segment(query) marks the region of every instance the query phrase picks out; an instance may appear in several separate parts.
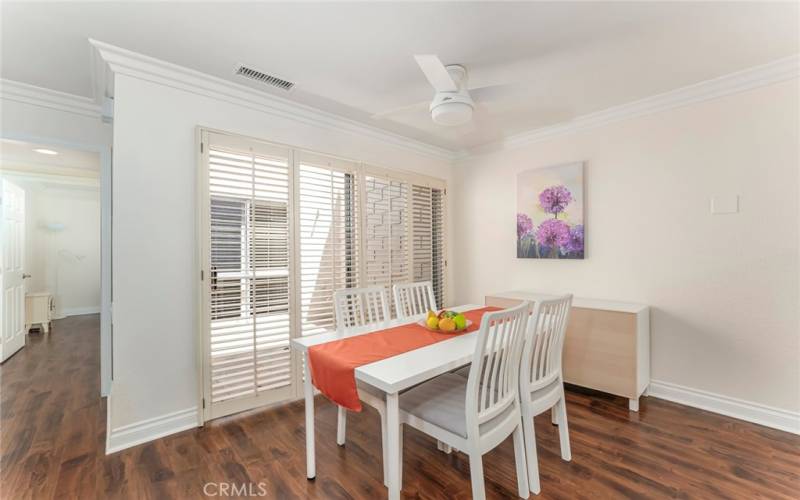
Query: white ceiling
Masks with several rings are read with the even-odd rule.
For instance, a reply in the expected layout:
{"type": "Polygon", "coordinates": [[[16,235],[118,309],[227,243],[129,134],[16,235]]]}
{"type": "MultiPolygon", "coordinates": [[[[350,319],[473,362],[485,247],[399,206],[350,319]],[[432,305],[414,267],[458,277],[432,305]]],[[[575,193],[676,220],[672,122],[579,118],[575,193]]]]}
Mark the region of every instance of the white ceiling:
{"type": "Polygon", "coordinates": [[[296,89],[288,94],[277,90],[268,92],[435,145],[458,150],[496,141],[517,133],[559,123],[590,113],[799,53],[798,3],[659,2],[421,3],[76,3],[2,3],[0,76],[77,95],[91,96],[89,37],[259,89],[260,85],[232,75],[239,62],[296,82],[296,89]],[[514,83],[513,91],[479,109],[474,124],[453,129],[434,125],[424,105],[381,119],[371,118],[374,113],[430,99],[433,93],[411,55],[422,53],[437,53],[445,64],[460,63],[469,69],[471,86],[514,83]]]}

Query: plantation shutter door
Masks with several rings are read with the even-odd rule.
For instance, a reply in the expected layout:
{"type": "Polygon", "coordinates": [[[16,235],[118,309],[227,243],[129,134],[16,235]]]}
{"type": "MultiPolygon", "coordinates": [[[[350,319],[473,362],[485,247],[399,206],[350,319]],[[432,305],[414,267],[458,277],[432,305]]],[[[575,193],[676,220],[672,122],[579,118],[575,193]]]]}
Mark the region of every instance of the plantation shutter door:
{"type": "Polygon", "coordinates": [[[295,164],[298,170],[299,232],[299,253],[300,325],[301,335],[308,335],[335,329],[335,317],[333,295],[336,290],[357,287],[359,283],[358,197],[357,182],[358,164],[321,155],[298,151],[295,155],[295,164]]]}
{"type": "Polygon", "coordinates": [[[432,206],[432,282],[437,304],[441,309],[452,304],[447,304],[447,296],[445,287],[446,277],[445,224],[445,188],[431,188],[432,206]]]}
{"type": "Polygon", "coordinates": [[[414,184],[411,188],[412,196],[411,224],[412,244],[412,278],[413,282],[431,281],[438,308],[446,307],[444,289],[444,200],[442,188],[414,184]]]}
{"type": "Polygon", "coordinates": [[[291,398],[294,394],[293,360],[290,352],[291,260],[291,191],[290,151],[286,148],[209,133],[207,159],[208,217],[208,263],[207,296],[208,346],[206,404],[210,404],[208,419],[291,398]]]}
{"type": "Polygon", "coordinates": [[[408,182],[366,170],[363,183],[364,195],[363,219],[364,275],[363,286],[384,285],[392,302],[391,285],[399,283],[408,283],[411,278],[411,263],[409,233],[409,220],[410,190],[408,182]]]}

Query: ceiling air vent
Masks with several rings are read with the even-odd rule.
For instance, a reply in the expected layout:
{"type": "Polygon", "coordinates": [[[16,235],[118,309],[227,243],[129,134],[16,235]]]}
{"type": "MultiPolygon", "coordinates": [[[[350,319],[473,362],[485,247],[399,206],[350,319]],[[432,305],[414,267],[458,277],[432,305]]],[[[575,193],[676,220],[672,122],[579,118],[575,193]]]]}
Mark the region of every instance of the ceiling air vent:
{"type": "Polygon", "coordinates": [[[239,65],[236,70],[236,74],[286,91],[290,91],[294,87],[294,83],[272,75],[267,74],[257,70],[247,67],[243,65],[239,65]]]}

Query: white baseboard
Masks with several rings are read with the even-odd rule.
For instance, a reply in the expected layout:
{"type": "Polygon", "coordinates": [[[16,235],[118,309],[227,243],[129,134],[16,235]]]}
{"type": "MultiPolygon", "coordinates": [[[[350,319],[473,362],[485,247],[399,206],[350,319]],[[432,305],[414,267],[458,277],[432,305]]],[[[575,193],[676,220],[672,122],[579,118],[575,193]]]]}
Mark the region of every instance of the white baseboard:
{"type": "Polygon", "coordinates": [[[66,308],[62,309],[59,313],[60,313],[59,319],[61,318],[79,315],[94,314],[100,314],[100,306],[88,306],[90,307],[66,308]]]}
{"type": "Polygon", "coordinates": [[[192,428],[198,427],[198,407],[192,407],[186,409],[130,424],[111,430],[108,434],[106,446],[106,455],[172,434],[192,428]]]}
{"type": "Polygon", "coordinates": [[[800,435],[800,412],[794,412],[725,396],[662,381],[651,380],[648,392],[649,396],[658,398],[713,412],[776,429],[800,435]]]}

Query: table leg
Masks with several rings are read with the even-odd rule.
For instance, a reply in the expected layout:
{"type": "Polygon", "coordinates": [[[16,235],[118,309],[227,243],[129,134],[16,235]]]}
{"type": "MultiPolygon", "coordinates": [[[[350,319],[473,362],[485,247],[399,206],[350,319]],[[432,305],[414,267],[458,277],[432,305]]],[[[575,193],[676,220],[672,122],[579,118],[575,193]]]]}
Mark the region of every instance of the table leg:
{"type": "Polygon", "coordinates": [[[307,461],[307,477],[309,480],[314,479],[316,474],[315,469],[315,439],[314,416],[314,393],[309,368],[308,352],[304,352],[304,357],[306,370],[304,384],[305,410],[306,457],[307,461]]]}
{"type": "Polygon", "coordinates": [[[399,500],[401,488],[400,473],[400,466],[401,448],[399,422],[399,416],[398,393],[387,394],[386,402],[387,406],[387,431],[388,481],[388,496],[389,500],[399,500]]]}

